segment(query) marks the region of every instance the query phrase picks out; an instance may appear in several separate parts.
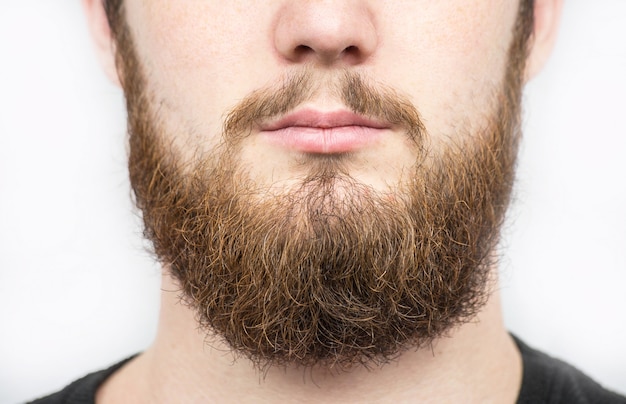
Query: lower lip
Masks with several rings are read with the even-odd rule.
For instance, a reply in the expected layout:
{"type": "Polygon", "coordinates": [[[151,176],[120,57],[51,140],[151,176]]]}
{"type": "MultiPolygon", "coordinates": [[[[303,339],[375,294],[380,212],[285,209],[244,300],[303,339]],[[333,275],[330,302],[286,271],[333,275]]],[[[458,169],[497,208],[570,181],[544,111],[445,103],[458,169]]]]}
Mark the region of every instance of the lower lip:
{"type": "Polygon", "coordinates": [[[300,127],[295,126],[269,131],[264,131],[260,133],[265,136],[269,142],[278,146],[299,152],[317,154],[335,154],[353,152],[371,145],[379,141],[386,129],[375,128],[363,126],[345,126],[328,128],[300,127]]]}

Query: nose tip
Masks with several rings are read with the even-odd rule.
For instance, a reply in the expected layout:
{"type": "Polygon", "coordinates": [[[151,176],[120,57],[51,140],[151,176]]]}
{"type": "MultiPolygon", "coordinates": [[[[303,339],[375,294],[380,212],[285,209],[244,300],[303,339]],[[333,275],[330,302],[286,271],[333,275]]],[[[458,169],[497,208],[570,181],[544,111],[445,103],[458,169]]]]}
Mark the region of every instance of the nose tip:
{"type": "Polygon", "coordinates": [[[298,1],[290,0],[280,11],[274,33],[275,48],[282,57],[292,63],[312,62],[325,65],[340,64],[356,65],[364,62],[374,53],[378,42],[378,38],[372,14],[363,2],[347,1],[298,1]]]}

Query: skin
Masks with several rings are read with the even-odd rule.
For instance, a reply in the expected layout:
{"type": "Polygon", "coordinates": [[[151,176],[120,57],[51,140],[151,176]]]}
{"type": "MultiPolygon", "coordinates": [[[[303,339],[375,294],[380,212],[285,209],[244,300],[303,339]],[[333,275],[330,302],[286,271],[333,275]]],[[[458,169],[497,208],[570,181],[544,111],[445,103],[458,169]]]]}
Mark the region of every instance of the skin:
{"type": "MultiPolygon", "coordinates": [[[[354,70],[400,92],[417,106],[429,131],[429,146],[435,150],[450,139],[458,142],[458,128],[478,126],[486,113],[492,110],[491,96],[501,84],[519,2],[503,0],[387,1],[343,1],[280,0],[251,2],[242,0],[223,2],[204,1],[126,0],[126,16],[147,78],[148,88],[159,104],[168,133],[181,134],[168,140],[187,158],[209,151],[217,144],[225,112],[251,92],[274,83],[303,67],[311,68],[324,77],[332,77],[343,69],[354,70]]],[[[227,348],[219,345],[206,346],[190,309],[179,304],[171,278],[164,275],[160,328],[154,344],[104,385],[99,392],[98,402],[279,402],[299,400],[303,402],[384,402],[514,402],[521,383],[521,359],[502,323],[497,292],[491,298],[476,320],[451,331],[451,337],[437,342],[432,350],[404,353],[396,363],[370,371],[359,369],[338,375],[323,369],[310,370],[305,377],[301,369],[269,370],[264,381],[246,361],[233,362],[227,348]]],[[[415,158],[404,135],[395,130],[375,145],[359,151],[349,164],[350,173],[358,180],[379,190],[396,181],[415,158]]],[[[242,145],[241,161],[259,183],[287,186],[295,177],[293,152],[251,136],[242,145]]],[[[562,0],[536,0],[535,29],[525,77],[526,81],[540,70],[553,46],[562,0]]],[[[111,35],[99,0],[83,0],[103,66],[112,80],[118,81],[111,35]]],[[[325,112],[341,109],[341,104],[323,91],[305,106],[325,112]]]]}

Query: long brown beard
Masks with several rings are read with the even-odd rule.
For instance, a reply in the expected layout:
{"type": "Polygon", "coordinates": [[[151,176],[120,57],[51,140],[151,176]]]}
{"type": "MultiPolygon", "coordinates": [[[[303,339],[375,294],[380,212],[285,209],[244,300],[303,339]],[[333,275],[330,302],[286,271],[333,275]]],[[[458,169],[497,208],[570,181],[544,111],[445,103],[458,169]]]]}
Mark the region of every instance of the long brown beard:
{"type": "Polygon", "coordinates": [[[224,125],[223,142],[211,155],[189,163],[168,147],[171,136],[160,126],[127,28],[117,33],[119,64],[128,104],[130,140],[130,175],[138,206],[143,212],[146,236],[153,242],[156,255],[169,269],[182,290],[181,299],[197,312],[198,319],[209,335],[215,335],[259,366],[288,364],[336,366],[384,363],[404,350],[424,346],[474,317],[487,300],[491,260],[511,192],[519,133],[521,80],[529,34],[527,19],[532,11],[521,8],[503,87],[493,98],[493,112],[476,133],[458,134],[463,141],[448,144],[433,156],[422,146],[427,135],[415,107],[395,93],[373,85],[351,72],[341,77],[338,94],[346,106],[357,112],[400,124],[415,144],[416,163],[404,180],[387,191],[377,191],[350,177],[349,156],[309,157],[303,160],[309,174],[296,185],[276,197],[254,181],[237,162],[241,143],[254,123],[288,111],[311,96],[311,77],[307,72],[294,76],[281,88],[255,92],[231,111],[224,125]]]}

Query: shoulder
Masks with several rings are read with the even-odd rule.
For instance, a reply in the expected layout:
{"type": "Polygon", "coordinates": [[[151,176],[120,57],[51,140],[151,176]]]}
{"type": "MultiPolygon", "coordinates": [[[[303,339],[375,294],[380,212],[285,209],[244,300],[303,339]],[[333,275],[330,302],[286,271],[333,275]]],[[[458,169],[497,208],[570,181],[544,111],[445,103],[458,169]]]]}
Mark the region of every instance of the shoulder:
{"type": "Polygon", "coordinates": [[[131,357],[120,362],[106,369],[89,374],[77,380],[70,384],[62,390],[48,396],[34,400],[29,404],[90,404],[95,403],[95,398],[98,388],[113,374],[133,358],[131,357]]]}
{"type": "Polygon", "coordinates": [[[516,343],[522,355],[523,363],[523,377],[522,386],[518,400],[518,404],[533,403],[566,403],[570,404],[603,403],[609,404],[616,403],[626,404],[626,398],[618,395],[606,389],[579,370],[568,364],[531,348],[518,339],[514,337],[516,343]]]}

